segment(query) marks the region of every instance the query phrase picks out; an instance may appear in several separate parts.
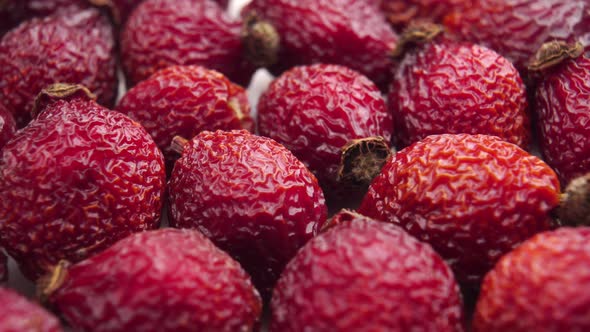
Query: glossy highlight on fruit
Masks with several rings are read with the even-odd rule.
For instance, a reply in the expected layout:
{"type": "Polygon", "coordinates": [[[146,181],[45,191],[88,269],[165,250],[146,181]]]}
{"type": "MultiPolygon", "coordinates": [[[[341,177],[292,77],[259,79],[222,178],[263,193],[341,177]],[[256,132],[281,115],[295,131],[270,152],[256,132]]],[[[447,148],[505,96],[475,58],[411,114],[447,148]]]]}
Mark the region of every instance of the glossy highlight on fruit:
{"type": "Polygon", "coordinates": [[[16,130],[16,124],[12,115],[1,103],[0,106],[0,151],[7,142],[11,139],[14,134],[16,130]]]}
{"type": "Polygon", "coordinates": [[[0,316],[0,331],[7,332],[63,332],[58,319],[44,309],[39,305],[31,302],[14,291],[0,286],[0,303],[2,303],[2,313],[0,316]]]}
{"type": "Polygon", "coordinates": [[[327,215],[323,193],[312,173],[284,147],[271,139],[254,135],[244,130],[202,132],[189,141],[178,138],[174,140],[177,149],[183,150],[182,156],[176,163],[169,182],[170,222],[172,227],[198,229],[210,238],[220,248],[230,253],[249,273],[263,298],[270,298],[270,292],[285,265],[308,240],[317,234],[327,215]]]}
{"type": "Polygon", "coordinates": [[[345,210],[334,217],[344,219],[307,243],[287,265],[274,291],[271,306],[272,313],[270,331],[408,331],[464,331],[461,295],[451,270],[429,245],[418,241],[396,226],[376,221],[345,210]]]}
{"type": "Polygon", "coordinates": [[[586,227],[579,228],[561,228],[555,231],[542,233],[525,242],[516,249],[503,257],[494,268],[485,277],[477,304],[473,324],[473,332],[512,331],[516,332],[533,331],[586,331],[590,329],[590,319],[586,314],[590,309],[590,291],[588,290],[590,278],[590,229],[586,227]]]}
{"type": "Polygon", "coordinates": [[[430,244],[452,267],[459,282],[466,287],[477,287],[485,274],[492,268],[499,258],[536,233],[550,229],[556,226],[551,213],[559,204],[560,186],[556,175],[552,169],[541,160],[516,146],[493,136],[460,134],[456,135],[445,134],[430,136],[398,152],[384,167],[380,175],[376,177],[361,205],[359,212],[370,217],[398,225],[417,238],[430,244]]]}

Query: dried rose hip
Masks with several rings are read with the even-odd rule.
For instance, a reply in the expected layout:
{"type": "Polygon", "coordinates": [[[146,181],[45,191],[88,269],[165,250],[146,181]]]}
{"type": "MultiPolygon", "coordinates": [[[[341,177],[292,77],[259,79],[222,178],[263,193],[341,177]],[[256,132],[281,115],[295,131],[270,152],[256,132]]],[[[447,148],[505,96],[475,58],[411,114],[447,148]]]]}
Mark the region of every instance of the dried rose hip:
{"type": "Polygon", "coordinates": [[[253,135],[244,130],[227,132],[202,132],[189,142],[175,137],[175,149],[184,150],[181,157],[176,163],[169,183],[170,201],[170,224],[175,227],[199,229],[244,266],[264,298],[269,297],[272,288],[283,268],[305,242],[315,235],[326,218],[327,212],[322,191],[312,173],[283,146],[270,139],[253,135]]]}
{"type": "Polygon", "coordinates": [[[394,117],[396,140],[400,147],[405,147],[430,135],[448,133],[456,134],[462,133],[494,135],[527,149],[530,141],[530,121],[527,112],[528,104],[525,86],[516,68],[507,60],[490,49],[473,44],[453,41],[442,34],[442,27],[432,24],[423,24],[410,26],[400,38],[398,53],[406,52],[396,71],[388,97],[389,106],[394,117]]]}
{"type": "Polygon", "coordinates": [[[468,288],[477,287],[485,273],[491,269],[499,258],[536,233],[552,228],[555,225],[550,212],[559,205],[560,193],[559,182],[553,170],[541,160],[516,146],[493,136],[460,134],[456,135],[445,134],[430,136],[398,152],[384,167],[380,175],[375,178],[359,210],[364,215],[399,225],[417,238],[430,244],[452,267],[459,282],[468,288]]]}
{"type": "Polygon", "coordinates": [[[11,139],[15,132],[16,128],[16,124],[12,115],[0,102],[0,151],[6,143],[11,139]]]}
{"type": "Polygon", "coordinates": [[[381,9],[385,14],[389,22],[399,31],[403,30],[412,22],[416,20],[422,20],[440,24],[445,16],[465,8],[473,0],[372,0],[379,3],[381,9]]]}
{"type": "Polygon", "coordinates": [[[3,149],[0,164],[0,243],[17,262],[25,275],[33,280],[45,272],[62,259],[74,262],[79,261],[107,247],[116,241],[134,232],[155,228],[159,225],[161,201],[165,183],[164,161],[161,153],[147,132],[138,124],[119,112],[107,110],[86,96],[81,88],[74,86],[54,85],[44,91],[38,99],[40,105],[46,104],[38,118],[17,133],[3,149]]]}
{"type": "Polygon", "coordinates": [[[316,65],[296,67],[284,73],[270,85],[269,89],[261,96],[258,107],[258,126],[261,134],[273,138],[293,152],[317,177],[328,196],[331,203],[355,187],[366,187],[379,172],[390,153],[388,145],[393,127],[391,115],[387,110],[379,89],[366,77],[355,71],[339,65],[316,64],[316,65]]]}
{"type": "Polygon", "coordinates": [[[167,169],[170,174],[178,154],[171,149],[172,137],[177,136],[191,138],[203,130],[221,130],[244,129],[252,131],[254,124],[250,114],[250,108],[245,90],[241,87],[231,82],[223,75],[215,71],[196,66],[173,66],[159,71],[127,92],[118,105],[116,110],[125,114],[142,124],[152,136],[165,155],[167,169]]]}
{"type": "Polygon", "coordinates": [[[579,41],[586,45],[590,39],[590,2],[583,0],[475,0],[463,10],[445,18],[445,25],[453,32],[468,40],[488,47],[496,51],[515,64],[519,70],[525,70],[529,60],[543,43],[554,40],[579,41]]]}
{"type": "Polygon", "coordinates": [[[429,245],[418,241],[399,228],[390,224],[378,222],[344,210],[345,220],[309,241],[288,264],[280,278],[274,291],[271,304],[272,314],[270,331],[406,331],[464,331],[460,291],[451,270],[429,245]]]}
{"type": "Polygon", "coordinates": [[[590,228],[562,228],[555,231],[542,233],[525,242],[515,250],[502,257],[493,270],[486,275],[477,304],[473,325],[473,332],[511,331],[515,332],[526,331],[590,331],[590,318],[587,314],[590,310],[590,292],[588,280],[590,279],[590,228]]]}
{"type": "Polygon", "coordinates": [[[3,282],[5,282],[8,278],[8,277],[7,256],[1,251],[0,252],[0,283],[3,282]]]}
{"type": "Polygon", "coordinates": [[[585,56],[580,56],[583,51],[582,44],[574,44],[570,45],[559,42],[552,42],[544,45],[530,68],[534,71],[541,71],[543,78],[537,81],[535,107],[539,137],[539,146],[545,160],[558,174],[564,185],[576,177],[590,171],[590,142],[585,138],[590,137],[590,113],[587,108],[590,101],[590,59],[585,56]]]}
{"type": "Polygon", "coordinates": [[[58,13],[69,13],[79,11],[90,7],[90,4],[85,0],[4,0],[0,2],[0,35],[14,27],[23,21],[36,17],[43,17],[58,13]]]}
{"type": "Polygon", "coordinates": [[[189,230],[162,229],[130,235],[99,254],[72,266],[58,265],[51,275],[41,281],[41,294],[51,306],[57,309],[69,324],[77,330],[90,331],[180,331],[253,331],[261,313],[261,299],[246,273],[236,261],[219,249],[198,231],[189,230]]]}
{"type": "Polygon", "coordinates": [[[46,311],[40,306],[31,302],[22,296],[11,290],[6,288],[0,287],[0,303],[2,303],[2,313],[0,316],[0,331],[7,332],[59,332],[63,331],[59,323],[58,319],[46,311]]]}
{"type": "Polygon", "coordinates": [[[243,11],[243,17],[257,17],[271,23],[280,36],[278,64],[270,69],[277,74],[294,66],[316,63],[331,63],[347,66],[367,76],[382,88],[386,87],[390,77],[390,68],[393,62],[389,55],[396,45],[397,37],[375,5],[366,1],[346,0],[254,0],[243,11]]]}
{"type": "Polygon", "coordinates": [[[24,23],[7,33],[0,42],[0,102],[14,115],[18,126],[22,127],[29,122],[35,96],[49,84],[61,82],[86,85],[97,96],[100,103],[109,107],[115,100],[117,84],[114,51],[114,39],[109,21],[96,9],[89,9],[68,15],[55,15],[40,19],[33,19],[24,23]]]}

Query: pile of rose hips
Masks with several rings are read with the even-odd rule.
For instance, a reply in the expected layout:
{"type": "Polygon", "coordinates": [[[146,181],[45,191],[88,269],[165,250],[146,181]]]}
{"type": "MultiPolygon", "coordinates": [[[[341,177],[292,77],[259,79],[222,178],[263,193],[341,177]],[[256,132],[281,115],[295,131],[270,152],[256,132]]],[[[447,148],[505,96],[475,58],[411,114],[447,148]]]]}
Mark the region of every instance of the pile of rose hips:
{"type": "Polygon", "coordinates": [[[0,285],[0,331],[468,331],[590,331],[590,227],[590,123],[590,3],[586,0],[252,0],[236,19],[226,13],[227,0],[9,0],[0,2],[0,284],[8,279],[7,254],[37,287],[36,299],[28,299],[0,285]],[[265,68],[277,76],[255,105],[250,105],[245,88],[258,68],[265,68]],[[118,98],[118,71],[124,75],[128,92],[118,98]]]}

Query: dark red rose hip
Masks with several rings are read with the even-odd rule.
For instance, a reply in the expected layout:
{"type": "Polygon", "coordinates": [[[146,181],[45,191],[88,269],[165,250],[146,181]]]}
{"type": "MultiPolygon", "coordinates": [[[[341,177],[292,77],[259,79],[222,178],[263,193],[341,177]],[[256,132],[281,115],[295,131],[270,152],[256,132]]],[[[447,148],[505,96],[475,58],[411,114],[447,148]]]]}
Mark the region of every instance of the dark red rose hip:
{"type": "Polygon", "coordinates": [[[0,151],[7,142],[11,139],[15,132],[16,128],[16,124],[12,115],[1,103],[0,106],[0,151]]]}
{"type": "Polygon", "coordinates": [[[116,109],[142,124],[152,136],[166,157],[168,173],[171,173],[174,162],[180,156],[170,148],[173,136],[180,136],[189,139],[204,130],[222,130],[245,129],[253,132],[254,122],[250,115],[250,108],[245,89],[231,82],[221,73],[198,66],[173,66],[159,71],[146,80],[141,82],[126,93],[116,109]]]}
{"type": "Polygon", "coordinates": [[[158,227],[165,181],[164,161],[161,153],[147,132],[137,123],[120,113],[108,110],[84,95],[78,86],[55,85],[45,90],[38,101],[39,106],[48,105],[40,109],[41,114],[25,128],[19,131],[3,149],[0,164],[0,243],[17,262],[25,275],[33,280],[47,271],[61,259],[77,262],[107,247],[119,239],[132,233],[158,227]]]}
{"type": "Polygon", "coordinates": [[[412,22],[416,20],[428,21],[435,23],[441,23],[444,17],[458,11],[462,10],[471,4],[471,0],[372,0],[378,3],[381,9],[385,14],[388,21],[400,32],[412,22]]]}
{"type": "Polygon", "coordinates": [[[41,284],[41,294],[65,319],[75,330],[120,332],[133,331],[179,331],[253,331],[261,314],[261,300],[249,277],[239,264],[224,252],[214,246],[212,242],[196,230],[161,229],[131,235],[91,258],[69,267],[62,263],[41,284]]]}
{"type": "Polygon", "coordinates": [[[345,211],[334,218],[346,219],[308,242],[288,264],[280,278],[274,291],[271,306],[272,314],[270,331],[284,332],[309,330],[316,331],[464,331],[461,295],[451,270],[430,246],[415,239],[398,227],[345,211]]]}
{"type": "Polygon", "coordinates": [[[35,97],[41,90],[50,84],[59,83],[84,84],[98,97],[98,102],[107,106],[112,106],[116,95],[117,82],[113,32],[108,19],[96,9],[88,9],[66,15],[55,15],[40,19],[36,18],[26,22],[7,33],[0,42],[0,101],[14,116],[18,126],[22,127],[28,123],[35,97]]]}
{"type": "Polygon", "coordinates": [[[398,225],[417,238],[430,244],[452,267],[459,282],[469,288],[478,286],[486,272],[492,268],[499,258],[536,233],[550,229],[556,225],[552,218],[552,210],[559,206],[560,194],[559,180],[553,170],[541,160],[516,146],[493,136],[460,134],[456,135],[445,134],[430,136],[398,152],[384,167],[380,175],[375,178],[359,210],[362,214],[398,225]]]}
{"type": "Polygon", "coordinates": [[[177,149],[184,150],[180,159],[176,162],[169,184],[170,210],[170,224],[175,227],[198,229],[212,239],[214,243],[238,260],[251,275],[254,283],[264,298],[270,296],[270,292],[283,268],[302,245],[315,235],[325,220],[327,212],[322,191],[312,173],[284,147],[271,139],[257,136],[242,130],[227,132],[221,131],[201,133],[188,142],[178,138],[174,141],[177,149]]]}
{"type": "Polygon", "coordinates": [[[65,14],[83,10],[89,8],[90,4],[85,0],[3,0],[0,4],[0,36],[7,31],[24,21],[36,17],[43,17],[55,14],[65,14]]]}
{"type": "Polygon", "coordinates": [[[0,303],[2,303],[2,313],[0,316],[0,331],[7,332],[63,332],[58,319],[44,309],[39,305],[31,302],[22,296],[11,290],[6,288],[0,287],[0,303]]]}

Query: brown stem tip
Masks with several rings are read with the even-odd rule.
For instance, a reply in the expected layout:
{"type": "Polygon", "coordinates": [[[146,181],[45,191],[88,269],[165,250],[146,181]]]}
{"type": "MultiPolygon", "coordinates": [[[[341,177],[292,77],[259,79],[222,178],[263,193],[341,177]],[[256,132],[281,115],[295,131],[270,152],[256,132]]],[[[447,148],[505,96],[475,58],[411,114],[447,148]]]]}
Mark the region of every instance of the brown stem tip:
{"type": "Polygon", "coordinates": [[[46,303],[49,297],[57,290],[62,286],[65,281],[67,277],[67,269],[70,264],[66,260],[61,260],[49,273],[41,277],[37,282],[37,296],[42,303],[46,303]]]}
{"type": "Polygon", "coordinates": [[[393,153],[384,137],[369,137],[367,138],[352,140],[342,148],[341,161],[337,178],[338,182],[342,183],[348,186],[364,188],[369,186],[374,177],[378,175],[386,161],[390,158],[393,153]]]}
{"type": "Polygon", "coordinates": [[[578,42],[571,44],[561,41],[552,41],[542,45],[528,65],[528,69],[531,71],[541,71],[552,67],[568,59],[573,59],[582,55],[584,51],[584,48],[582,44],[578,42]]]}
{"type": "Polygon", "coordinates": [[[57,100],[67,99],[71,97],[80,96],[93,100],[97,98],[89,89],[82,85],[78,84],[56,83],[45,88],[39,93],[35,99],[31,114],[33,118],[37,117],[47,105],[57,100]]]}
{"type": "Polygon", "coordinates": [[[586,174],[586,175],[576,178],[569,183],[565,191],[561,196],[561,201],[558,210],[558,216],[561,222],[565,225],[575,226],[580,225],[590,225],[590,173],[586,174]]]}
{"type": "Polygon", "coordinates": [[[172,140],[172,142],[170,146],[171,150],[181,155],[183,154],[185,146],[188,144],[188,140],[180,136],[175,136],[172,140]]]}
{"type": "Polygon", "coordinates": [[[245,55],[249,62],[258,67],[269,67],[275,64],[278,60],[278,56],[280,41],[280,37],[273,25],[268,22],[261,20],[255,12],[246,17],[242,34],[242,38],[245,49],[245,55]]]}
{"type": "Polygon", "coordinates": [[[431,42],[435,38],[439,35],[444,32],[444,27],[441,25],[429,22],[424,21],[420,22],[411,23],[401,36],[396,47],[390,55],[395,59],[401,58],[408,50],[417,45],[431,42]]]}

